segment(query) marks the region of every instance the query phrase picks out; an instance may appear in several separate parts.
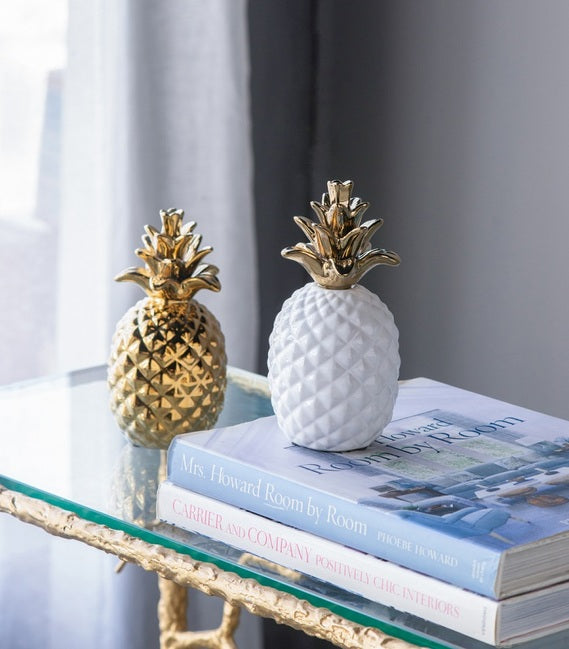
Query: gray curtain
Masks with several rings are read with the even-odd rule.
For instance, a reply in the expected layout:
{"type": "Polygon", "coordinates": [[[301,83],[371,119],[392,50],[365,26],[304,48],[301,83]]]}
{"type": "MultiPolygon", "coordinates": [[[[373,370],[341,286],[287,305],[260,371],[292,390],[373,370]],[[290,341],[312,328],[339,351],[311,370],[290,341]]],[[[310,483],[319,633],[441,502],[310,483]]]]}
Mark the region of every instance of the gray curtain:
{"type": "Polygon", "coordinates": [[[265,375],[268,339],[274,317],[280,309],[283,299],[304,283],[307,277],[301,268],[284,261],[280,256],[281,249],[297,240],[299,232],[291,216],[303,213],[313,195],[312,168],[316,139],[317,101],[314,90],[318,72],[317,2],[310,0],[297,0],[269,2],[250,0],[248,14],[251,73],[251,108],[254,157],[254,191],[260,306],[259,350],[258,370],[265,375]]]}
{"type": "MultiPolygon", "coordinates": [[[[269,2],[262,0],[249,0],[249,41],[251,60],[251,99],[255,189],[254,195],[256,221],[260,316],[258,356],[258,371],[265,375],[268,339],[274,320],[285,298],[309,280],[303,269],[282,259],[279,250],[297,241],[300,233],[292,219],[293,215],[306,213],[309,201],[320,194],[314,194],[314,165],[316,160],[319,131],[318,121],[320,112],[316,90],[319,81],[320,67],[319,2],[315,0],[280,0],[269,2]]],[[[328,643],[270,620],[263,620],[263,642],[266,649],[279,649],[293,646],[299,649],[313,649],[333,646],[328,643]]]]}

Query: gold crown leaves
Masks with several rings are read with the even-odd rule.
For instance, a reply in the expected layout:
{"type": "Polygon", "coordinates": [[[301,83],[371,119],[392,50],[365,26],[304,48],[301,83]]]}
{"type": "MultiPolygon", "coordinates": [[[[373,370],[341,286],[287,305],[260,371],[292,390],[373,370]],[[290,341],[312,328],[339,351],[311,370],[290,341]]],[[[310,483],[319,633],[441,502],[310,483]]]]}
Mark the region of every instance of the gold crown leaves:
{"type": "Polygon", "coordinates": [[[214,265],[201,263],[203,258],[213,250],[211,246],[200,248],[202,235],[192,233],[197,223],[192,221],[182,226],[184,210],[174,208],[160,211],[163,230],[159,231],[149,224],[144,227],[146,233],[142,238],[145,247],[136,250],[135,254],[145,261],[145,267],[131,267],[116,276],[115,281],[133,281],[142,287],[149,296],[173,300],[189,300],[200,288],[218,291],[222,288],[217,276],[219,269],[214,265]]]}
{"type": "Polygon", "coordinates": [[[318,217],[320,223],[315,223],[302,216],[297,216],[293,219],[309,239],[309,243],[299,243],[294,246],[285,248],[281,253],[284,257],[299,262],[317,283],[326,288],[335,289],[347,289],[354,285],[372,268],[377,265],[397,266],[401,261],[396,253],[382,249],[373,249],[370,242],[372,235],[384,224],[382,219],[369,220],[361,224],[361,217],[370,204],[352,196],[353,182],[333,180],[327,183],[328,193],[323,194],[322,203],[312,201],[311,206],[318,217]]]}

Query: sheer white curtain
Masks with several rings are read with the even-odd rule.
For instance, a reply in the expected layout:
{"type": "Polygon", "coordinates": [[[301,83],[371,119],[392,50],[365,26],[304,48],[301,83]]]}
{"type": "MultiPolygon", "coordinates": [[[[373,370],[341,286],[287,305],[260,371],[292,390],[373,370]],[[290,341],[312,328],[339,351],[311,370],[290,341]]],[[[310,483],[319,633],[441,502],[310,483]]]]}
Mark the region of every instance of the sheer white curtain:
{"type": "MultiPolygon", "coordinates": [[[[58,159],[43,162],[52,191],[49,215],[41,222],[4,230],[3,243],[6,286],[14,285],[2,317],[3,380],[105,363],[115,322],[142,294],[139,288],[113,283],[114,274],[138,261],[134,254],[146,223],[159,224],[159,208],[178,207],[186,209],[186,219],[196,220],[205,244],[215,247],[209,260],[220,267],[221,293],[197,296],[218,316],[225,334],[230,364],[254,370],[257,345],[257,287],[252,194],[253,189],[249,99],[249,63],[246,0],[92,0],[69,0],[67,66],[63,79],[61,135],[61,175],[58,159]]],[[[53,539],[35,530],[22,530],[17,522],[0,519],[2,549],[0,602],[5,602],[0,640],[21,639],[24,625],[30,646],[65,647],[152,647],[156,646],[156,578],[131,567],[118,577],[113,572],[114,560],[82,546],[53,539]],[[35,608],[46,612],[36,625],[22,619],[31,602],[20,611],[7,586],[19,583],[18,593],[31,593],[35,608]],[[42,570],[54,579],[29,580],[31,557],[42,556],[42,570]],[[45,618],[51,621],[46,635],[45,618]]],[[[221,602],[195,595],[189,605],[193,628],[207,628],[220,623],[221,602]]],[[[260,646],[260,622],[245,614],[238,636],[240,644],[254,649],[260,646]]]]}
{"type": "MultiPolygon", "coordinates": [[[[63,184],[59,264],[58,363],[62,369],[105,362],[112,330],[121,314],[142,295],[139,288],[113,284],[113,275],[138,261],[132,251],[138,247],[145,223],[159,224],[159,208],[184,207],[188,219],[196,220],[205,244],[215,247],[209,260],[219,266],[222,291],[218,294],[199,293],[198,299],[207,304],[219,319],[225,334],[229,364],[252,369],[255,365],[257,314],[252,192],[253,188],[248,86],[249,70],[245,0],[98,1],[89,3],[71,0],[69,18],[69,46],[63,117],[63,184]]],[[[209,598],[195,596],[190,603],[191,617],[200,628],[218,625],[221,608],[209,598]]],[[[260,627],[255,617],[244,616],[241,632],[250,648],[260,641],[260,627]]],[[[150,606],[156,593],[149,591],[150,606]]]]}
{"type": "Polygon", "coordinates": [[[63,179],[58,316],[58,364],[63,368],[90,365],[105,361],[115,320],[142,294],[139,288],[113,284],[113,275],[138,261],[132,252],[139,244],[145,222],[159,225],[159,208],[184,207],[187,219],[196,220],[205,244],[215,247],[209,260],[220,267],[221,294],[197,295],[217,315],[226,336],[229,363],[251,369],[255,364],[257,316],[248,77],[249,70],[245,0],[100,1],[88,3],[70,0],[69,47],[64,109],[63,179]]]}

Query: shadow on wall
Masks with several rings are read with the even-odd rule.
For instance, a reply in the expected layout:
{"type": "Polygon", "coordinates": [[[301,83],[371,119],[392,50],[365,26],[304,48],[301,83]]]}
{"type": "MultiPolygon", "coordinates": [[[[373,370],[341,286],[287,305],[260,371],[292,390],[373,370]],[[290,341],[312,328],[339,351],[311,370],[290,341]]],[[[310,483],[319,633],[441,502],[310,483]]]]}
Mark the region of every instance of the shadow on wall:
{"type": "MultiPolygon", "coordinates": [[[[328,178],[354,179],[356,194],[372,202],[368,217],[383,217],[386,223],[373,242],[402,255],[401,267],[371,272],[363,283],[379,294],[394,314],[399,327],[403,379],[422,374],[564,417],[569,416],[566,393],[569,346],[565,343],[569,322],[569,301],[566,297],[565,247],[569,234],[567,175],[569,164],[569,71],[565,63],[569,53],[564,27],[569,20],[569,4],[550,3],[546,12],[540,4],[523,1],[465,3],[390,1],[379,3],[335,0],[311,5],[316,8],[311,60],[304,52],[305,67],[315,66],[311,120],[312,148],[300,167],[291,154],[286,186],[305,187],[310,196],[271,204],[277,214],[270,223],[280,233],[295,213],[309,214],[308,199],[318,199],[328,178]],[[294,182],[297,169],[311,182],[294,182]]],[[[290,290],[305,283],[272,252],[262,272],[265,318],[271,317],[290,290]]],[[[264,187],[279,187],[280,168],[275,164],[262,175],[264,187]]],[[[300,135],[282,118],[280,143],[300,135]]],[[[287,230],[286,243],[295,243],[299,236],[287,230]]],[[[294,79],[306,84],[299,64],[294,79]]],[[[269,210],[266,204],[256,217],[264,220],[269,210]]]]}

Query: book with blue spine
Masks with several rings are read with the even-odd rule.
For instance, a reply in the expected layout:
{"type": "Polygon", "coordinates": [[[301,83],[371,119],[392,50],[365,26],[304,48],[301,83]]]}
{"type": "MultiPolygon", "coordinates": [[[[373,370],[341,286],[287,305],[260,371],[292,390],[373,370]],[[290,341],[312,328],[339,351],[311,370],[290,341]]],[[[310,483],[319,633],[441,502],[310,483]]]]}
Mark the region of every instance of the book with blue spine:
{"type": "Polygon", "coordinates": [[[292,445],[280,431],[274,415],[235,426],[175,437],[168,451],[168,478],[175,484],[191,490],[493,598],[500,599],[568,580],[569,562],[558,560],[569,551],[569,422],[428,379],[407,380],[400,388],[392,421],[370,446],[362,450],[339,453],[316,451],[292,445]]]}
{"type": "Polygon", "coordinates": [[[496,646],[509,646],[545,636],[569,628],[569,581],[502,600],[494,600],[370,555],[226,503],[196,493],[165,480],[159,486],[156,502],[157,519],[224,543],[244,552],[247,563],[257,563],[249,554],[269,562],[260,564],[277,570],[279,565],[295,572],[287,575],[297,583],[303,584],[302,574],[404,613],[410,614],[482,642],[496,646]]]}

